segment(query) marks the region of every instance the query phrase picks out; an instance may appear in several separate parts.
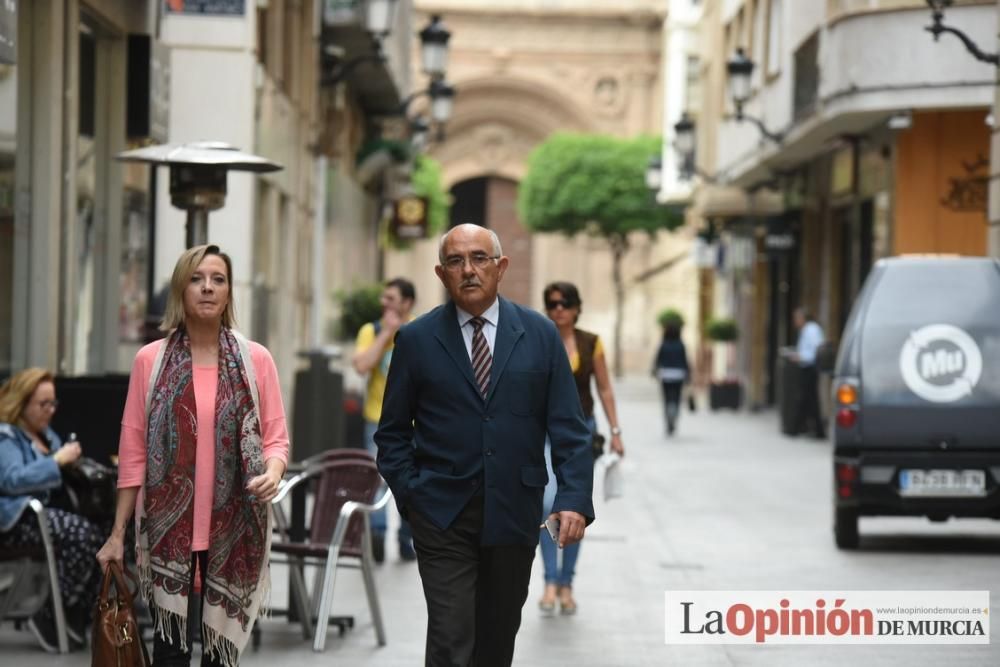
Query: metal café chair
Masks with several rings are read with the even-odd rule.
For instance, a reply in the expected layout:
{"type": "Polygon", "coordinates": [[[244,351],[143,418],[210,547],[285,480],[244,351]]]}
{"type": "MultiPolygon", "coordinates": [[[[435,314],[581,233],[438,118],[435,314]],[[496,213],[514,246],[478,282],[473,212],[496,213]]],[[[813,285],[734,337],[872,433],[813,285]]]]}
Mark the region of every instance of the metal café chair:
{"type": "Polygon", "coordinates": [[[65,614],[62,601],[62,592],[58,581],[56,556],[45,507],[38,499],[31,499],[26,510],[34,514],[38,523],[42,539],[42,547],[11,550],[0,550],[0,572],[6,571],[6,575],[0,577],[0,620],[13,620],[19,623],[28,619],[40,610],[51,599],[55,620],[59,653],[69,653],[69,646],[65,614]],[[44,571],[42,588],[38,590],[35,586],[39,569],[44,571]]]}
{"type": "Polygon", "coordinates": [[[272,560],[291,564],[291,584],[304,637],[314,638],[313,649],[318,652],[324,651],[335,584],[337,568],[346,567],[361,570],[378,644],[383,647],[386,643],[382,616],[375,586],[369,514],[385,507],[392,495],[387,491],[375,502],[375,497],[383,482],[370,453],[356,449],[340,449],[329,451],[307,463],[305,470],[284,482],[273,502],[276,529],[283,538],[271,541],[272,560]],[[281,502],[299,486],[313,481],[316,487],[307,541],[293,542],[287,539],[289,524],[281,502]],[[321,566],[322,576],[314,592],[314,600],[318,602],[318,612],[313,616],[303,573],[303,565],[321,566]]]}

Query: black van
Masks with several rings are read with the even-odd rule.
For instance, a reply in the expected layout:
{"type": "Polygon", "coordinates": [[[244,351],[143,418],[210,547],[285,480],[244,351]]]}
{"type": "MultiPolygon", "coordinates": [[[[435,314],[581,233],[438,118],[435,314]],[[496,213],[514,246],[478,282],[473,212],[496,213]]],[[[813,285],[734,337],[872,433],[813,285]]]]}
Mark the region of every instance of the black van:
{"type": "Polygon", "coordinates": [[[950,517],[1000,517],[1000,262],[990,258],[903,257],[880,260],[873,268],[853,308],[843,335],[837,358],[833,388],[834,498],[834,534],[838,548],[855,549],[859,543],[858,520],[859,516],[890,515],[924,516],[942,521],[950,517]]]}

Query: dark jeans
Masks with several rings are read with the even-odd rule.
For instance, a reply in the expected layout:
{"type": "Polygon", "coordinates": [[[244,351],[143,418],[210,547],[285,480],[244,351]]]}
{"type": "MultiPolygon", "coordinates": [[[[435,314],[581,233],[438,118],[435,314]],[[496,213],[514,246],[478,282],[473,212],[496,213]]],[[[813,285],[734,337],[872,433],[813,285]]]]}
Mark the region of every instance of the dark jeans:
{"type": "Polygon", "coordinates": [[[815,365],[800,366],[800,383],[796,413],[795,432],[800,433],[806,432],[811,420],[813,427],[813,433],[820,438],[825,437],[825,430],[820,410],[818,390],[818,372],[815,365]]]}
{"type": "MultiPolygon", "coordinates": [[[[188,602],[188,650],[182,650],[181,646],[179,630],[176,624],[167,623],[167,628],[170,634],[170,641],[165,640],[159,633],[154,633],[153,656],[153,667],[187,667],[191,664],[192,653],[191,648],[193,635],[196,628],[191,623],[200,623],[201,614],[194,606],[201,603],[201,595],[194,595],[193,584],[197,569],[204,572],[207,567],[207,552],[201,551],[192,553],[192,585],[189,589],[188,602]]],[[[203,653],[200,663],[202,667],[220,667],[224,664],[219,660],[210,657],[203,653]]]]}
{"type": "Polygon", "coordinates": [[[670,433],[674,431],[680,412],[680,404],[683,386],[683,382],[670,382],[662,381],[661,385],[665,411],[665,416],[667,424],[667,428],[670,433]]]}
{"type": "Polygon", "coordinates": [[[508,667],[512,661],[516,634],[519,628],[522,608],[527,596],[534,548],[522,545],[485,547],[480,545],[484,513],[482,496],[474,496],[448,529],[442,530],[411,507],[409,515],[428,612],[425,665],[429,667],[508,667]]]}

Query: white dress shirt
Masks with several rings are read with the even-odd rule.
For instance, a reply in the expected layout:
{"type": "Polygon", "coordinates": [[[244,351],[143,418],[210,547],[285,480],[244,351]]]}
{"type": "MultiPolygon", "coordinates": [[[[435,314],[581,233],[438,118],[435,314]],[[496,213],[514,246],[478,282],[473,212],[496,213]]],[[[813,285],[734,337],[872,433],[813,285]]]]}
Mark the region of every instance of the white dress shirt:
{"type": "Polygon", "coordinates": [[[797,351],[800,364],[804,366],[810,366],[815,365],[817,350],[825,341],[825,338],[822,329],[819,324],[813,321],[809,321],[802,328],[799,334],[797,344],[797,351]]]}
{"type": "MultiPolygon", "coordinates": [[[[499,299],[496,299],[493,303],[481,316],[486,322],[483,327],[483,332],[492,357],[494,352],[499,312],[499,299]]],[[[474,327],[469,321],[475,317],[456,305],[457,315],[466,349],[471,361],[472,355],[472,340],[474,332],[474,327]]]]}

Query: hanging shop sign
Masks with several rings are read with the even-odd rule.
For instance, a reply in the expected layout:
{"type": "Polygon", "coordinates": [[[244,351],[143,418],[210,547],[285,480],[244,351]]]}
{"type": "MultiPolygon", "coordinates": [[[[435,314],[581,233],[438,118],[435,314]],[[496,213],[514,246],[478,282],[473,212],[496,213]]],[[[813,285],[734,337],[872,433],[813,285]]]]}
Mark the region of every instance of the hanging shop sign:
{"type": "Polygon", "coordinates": [[[166,14],[188,14],[222,16],[243,16],[245,12],[245,0],[164,0],[166,14]]]}
{"type": "Polygon", "coordinates": [[[398,198],[394,203],[391,232],[397,239],[405,241],[427,238],[428,229],[428,216],[429,200],[425,197],[421,197],[413,195],[409,195],[398,198]]]}

